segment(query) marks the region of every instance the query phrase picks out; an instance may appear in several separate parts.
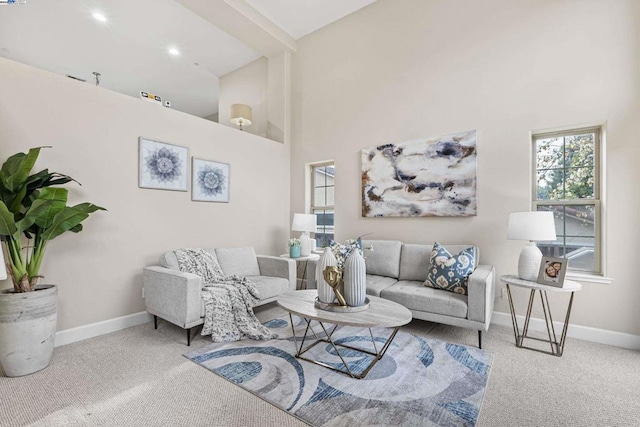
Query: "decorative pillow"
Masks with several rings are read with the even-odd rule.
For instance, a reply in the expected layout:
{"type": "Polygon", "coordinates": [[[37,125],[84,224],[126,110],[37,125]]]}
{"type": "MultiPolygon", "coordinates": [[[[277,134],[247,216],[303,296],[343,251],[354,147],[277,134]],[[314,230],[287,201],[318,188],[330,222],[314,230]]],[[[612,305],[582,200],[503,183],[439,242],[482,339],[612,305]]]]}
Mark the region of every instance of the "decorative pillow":
{"type": "Polygon", "coordinates": [[[362,243],[360,238],[356,239],[358,240],[350,239],[345,241],[344,246],[332,240],[330,243],[330,248],[337,260],[337,265],[338,269],[343,270],[344,266],[346,260],[354,249],[359,249],[360,255],[364,256],[362,249],[362,243]]]}
{"type": "Polygon", "coordinates": [[[448,250],[437,242],[435,242],[430,257],[429,269],[425,286],[441,289],[464,295],[467,295],[468,282],[468,278],[475,269],[476,259],[476,248],[472,246],[463,250],[457,254],[451,255],[448,250]]]}

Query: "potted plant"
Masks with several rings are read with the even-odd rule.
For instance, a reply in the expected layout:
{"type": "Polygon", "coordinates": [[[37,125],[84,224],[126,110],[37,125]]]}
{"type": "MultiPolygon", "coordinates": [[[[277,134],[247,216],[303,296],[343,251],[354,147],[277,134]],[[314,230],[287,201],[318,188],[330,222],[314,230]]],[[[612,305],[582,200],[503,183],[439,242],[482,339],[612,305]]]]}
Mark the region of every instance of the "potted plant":
{"type": "Polygon", "coordinates": [[[41,265],[49,242],[67,231],[80,232],[83,228],[81,223],[93,212],[105,209],[90,203],[83,203],[73,206],[67,206],[68,190],[59,186],[75,180],[68,176],[44,169],[34,174],[30,174],[42,147],[30,149],[28,153],[18,153],[8,158],[0,169],[0,238],[7,254],[7,272],[13,283],[13,289],[0,291],[0,364],[7,376],[19,376],[29,374],[45,368],[49,363],[53,350],[57,316],[57,289],[55,285],[39,285],[41,265]]]}
{"type": "Polygon", "coordinates": [[[289,254],[290,258],[296,258],[300,257],[301,247],[301,243],[300,239],[296,238],[293,238],[289,240],[289,254]]]}

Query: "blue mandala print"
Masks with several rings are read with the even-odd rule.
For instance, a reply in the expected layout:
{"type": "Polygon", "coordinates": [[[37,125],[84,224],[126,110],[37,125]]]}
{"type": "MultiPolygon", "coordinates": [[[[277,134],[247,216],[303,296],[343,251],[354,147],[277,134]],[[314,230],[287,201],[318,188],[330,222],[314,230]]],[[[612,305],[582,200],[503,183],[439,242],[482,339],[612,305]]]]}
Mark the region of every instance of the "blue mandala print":
{"type": "Polygon", "coordinates": [[[166,147],[162,147],[152,152],[146,159],[146,165],[152,178],[161,182],[175,182],[182,174],[179,156],[176,152],[166,147]]]}
{"type": "Polygon", "coordinates": [[[208,196],[214,196],[222,193],[225,187],[225,177],[224,172],[220,168],[204,165],[199,170],[197,176],[197,184],[201,192],[208,196]]]}

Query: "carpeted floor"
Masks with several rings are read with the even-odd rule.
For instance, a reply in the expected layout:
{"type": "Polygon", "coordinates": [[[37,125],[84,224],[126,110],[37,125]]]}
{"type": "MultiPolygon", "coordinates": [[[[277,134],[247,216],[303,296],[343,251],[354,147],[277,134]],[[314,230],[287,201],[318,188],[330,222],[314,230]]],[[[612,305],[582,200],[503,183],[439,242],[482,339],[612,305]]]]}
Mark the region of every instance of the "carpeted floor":
{"type": "MultiPolygon", "coordinates": [[[[305,424],[285,412],[181,356],[188,350],[183,330],[162,320],[157,331],[151,323],[57,348],[50,366],[41,372],[22,378],[7,378],[0,372],[0,426],[56,426],[79,425],[114,426],[300,426],[305,424]]],[[[477,426],[637,426],[640,412],[640,352],[572,339],[568,339],[563,357],[559,358],[514,347],[512,329],[494,325],[483,337],[483,348],[492,354],[492,367],[477,426]]],[[[477,334],[473,331],[415,320],[405,327],[403,331],[437,340],[466,345],[476,345],[477,334]]],[[[283,311],[273,304],[256,310],[258,317],[263,321],[284,315],[283,311]]],[[[191,345],[194,349],[211,343],[205,337],[197,337],[191,345]]]]}

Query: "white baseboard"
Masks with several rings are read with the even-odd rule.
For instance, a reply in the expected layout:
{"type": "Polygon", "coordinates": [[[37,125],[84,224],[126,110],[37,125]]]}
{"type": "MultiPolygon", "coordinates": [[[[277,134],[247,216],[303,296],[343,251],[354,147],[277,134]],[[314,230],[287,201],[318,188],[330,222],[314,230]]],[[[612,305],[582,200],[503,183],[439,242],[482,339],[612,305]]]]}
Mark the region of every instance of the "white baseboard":
{"type": "MultiPolygon", "coordinates": [[[[640,350],[640,336],[636,335],[600,329],[572,324],[570,322],[567,333],[568,337],[609,345],[635,350],[640,350]]],[[[510,314],[499,312],[494,312],[491,323],[493,324],[505,326],[512,328],[512,322],[510,314]]],[[[532,317],[529,324],[529,328],[534,331],[546,331],[546,327],[544,319],[536,318],[532,317]]],[[[562,329],[563,323],[554,321],[554,325],[558,339],[562,329]]],[[[524,316],[517,315],[518,327],[522,328],[524,321],[524,316]]]]}
{"type": "Polygon", "coordinates": [[[98,322],[61,331],[56,333],[55,342],[54,346],[56,347],[68,344],[90,338],[109,333],[150,322],[152,319],[152,315],[145,311],[120,317],[98,322]]]}
{"type": "MultiPolygon", "coordinates": [[[[146,311],[65,330],[56,332],[55,347],[64,345],[105,334],[150,322],[153,317],[146,311]]],[[[640,336],[578,325],[570,324],[567,334],[569,337],[609,345],[635,350],[640,350],[640,336]]],[[[512,328],[510,313],[494,312],[491,323],[512,328]]],[[[531,318],[529,328],[534,331],[546,331],[544,319],[537,318],[531,318]]],[[[562,330],[562,323],[554,322],[557,334],[562,330]]],[[[524,316],[517,316],[520,328],[524,323],[524,316]]]]}

